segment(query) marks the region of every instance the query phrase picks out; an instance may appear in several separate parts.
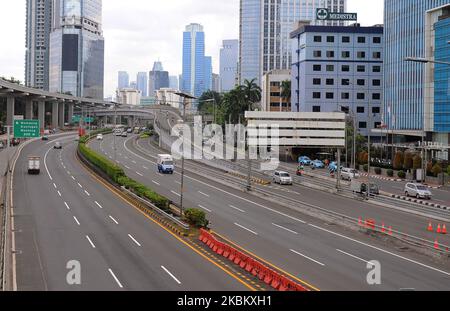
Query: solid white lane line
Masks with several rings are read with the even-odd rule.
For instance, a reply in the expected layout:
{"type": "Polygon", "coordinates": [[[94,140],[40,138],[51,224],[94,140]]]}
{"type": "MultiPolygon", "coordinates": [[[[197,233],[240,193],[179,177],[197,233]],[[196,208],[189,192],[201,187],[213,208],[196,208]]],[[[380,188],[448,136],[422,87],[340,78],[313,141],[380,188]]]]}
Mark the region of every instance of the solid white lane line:
{"type": "Polygon", "coordinates": [[[142,177],[143,177],[143,174],[139,172],[136,172],[136,174],[142,177]]]}
{"type": "Polygon", "coordinates": [[[211,197],[209,195],[204,193],[200,191],[197,192],[206,197],[211,197]]]}
{"type": "Polygon", "coordinates": [[[279,228],[292,233],[298,235],[298,233],[294,231],[284,227],[276,224],[274,223],[271,224],[279,228]]]}
{"type": "Polygon", "coordinates": [[[50,148],[50,150],[49,148],[45,154],[44,159],[44,165],[47,173],[51,181],[53,181],[53,179],[48,169],[46,161],[47,159],[48,154],[52,148],[50,148]]]}
{"type": "Polygon", "coordinates": [[[116,225],[119,225],[118,221],[111,216],[108,217],[111,219],[115,224],[116,222],[116,225]]]}
{"type": "Polygon", "coordinates": [[[96,200],[95,203],[99,208],[103,209],[103,208],[96,200]]]}
{"type": "Polygon", "coordinates": [[[159,186],[161,184],[157,182],[155,182],[157,181],[152,180],[153,183],[159,186]]]}
{"type": "Polygon", "coordinates": [[[141,244],[130,234],[127,235],[129,236],[132,241],[133,239],[134,244],[135,242],[140,248],[141,246],[141,244]]]}
{"type": "Polygon", "coordinates": [[[256,233],[256,232],[249,229],[237,223],[234,223],[235,225],[245,230],[250,232],[251,233],[255,235],[258,235],[258,233],[256,233]]]}
{"type": "Polygon", "coordinates": [[[178,196],[182,196],[181,195],[174,191],[172,191],[170,192],[178,196]]]}
{"type": "Polygon", "coordinates": [[[68,202],[64,202],[65,205],[68,210],[70,210],[70,208],[68,204],[66,203],[68,202]]]}
{"type": "Polygon", "coordinates": [[[317,229],[324,231],[336,236],[343,238],[368,247],[396,257],[404,260],[410,262],[437,272],[450,276],[450,273],[424,264],[416,261],[396,254],[377,247],[371,245],[354,239],[348,237],[334,232],[317,226],[312,224],[308,225],[317,229]]]}
{"type": "Polygon", "coordinates": [[[110,269],[108,269],[108,270],[113,277],[116,282],[120,288],[123,288],[122,284],[120,282],[116,276],[115,276],[114,272],[110,269]]]}
{"type": "Polygon", "coordinates": [[[236,207],[232,205],[229,205],[230,208],[231,206],[231,208],[241,212],[243,213],[247,213],[245,211],[236,207]]]}
{"type": "Polygon", "coordinates": [[[307,256],[296,251],[292,249],[290,251],[307,259],[313,262],[322,266],[324,266],[326,265],[322,263],[307,256]]]}
{"type": "Polygon", "coordinates": [[[170,271],[163,266],[160,267],[170,276],[180,285],[181,283],[170,271]]]}
{"type": "Polygon", "coordinates": [[[60,191],[58,190],[57,192],[60,197],[62,197],[62,195],[60,191]]]}
{"type": "Polygon", "coordinates": [[[92,247],[93,248],[95,249],[96,247],[88,235],[86,235],[87,240],[88,240],[92,247]]]}
{"type": "Polygon", "coordinates": [[[57,189],[57,187],[55,183],[53,183],[54,188],[57,189]]]}
{"type": "Polygon", "coordinates": [[[198,205],[200,208],[206,210],[208,212],[212,212],[212,211],[208,209],[201,205],[198,205]]]}
{"type": "Polygon", "coordinates": [[[80,226],[80,222],[78,220],[74,215],[73,217],[75,221],[78,225],[79,226],[80,226]]]}
{"type": "Polygon", "coordinates": [[[343,251],[339,249],[335,249],[339,252],[353,258],[363,262],[371,264],[370,263],[370,262],[365,260],[361,258],[351,254],[343,251]]]}

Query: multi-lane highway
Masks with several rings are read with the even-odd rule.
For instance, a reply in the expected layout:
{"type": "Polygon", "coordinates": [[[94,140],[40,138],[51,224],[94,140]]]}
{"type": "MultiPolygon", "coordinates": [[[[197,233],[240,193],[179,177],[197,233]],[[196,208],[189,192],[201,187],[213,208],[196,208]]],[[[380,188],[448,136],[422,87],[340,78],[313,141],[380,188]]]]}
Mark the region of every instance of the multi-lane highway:
{"type": "Polygon", "coordinates": [[[64,145],[62,150],[53,149],[54,141],[47,142],[37,141],[31,143],[24,148],[15,166],[13,196],[14,231],[13,233],[15,289],[22,290],[247,290],[252,288],[240,282],[231,272],[227,272],[189,246],[125,202],[99,181],[88,173],[76,158],[76,146],[75,137],[70,135],[57,139],[64,145]],[[28,155],[41,156],[41,175],[32,176],[27,174],[27,159],[28,155]],[[79,262],[81,269],[81,285],[68,285],[67,275],[71,276],[74,261],[79,262]]]}
{"type": "MultiPolygon", "coordinates": [[[[450,276],[448,264],[439,263],[427,257],[410,252],[397,250],[387,242],[376,240],[359,233],[345,230],[274,203],[211,180],[204,176],[209,173],[207,168],[201,169],[202,165],[187,163],[186,183],[184,191],[185,206],[203,209],[211,220],[214,231],[237,243],[257,256],[272,263],[287,273],[295,276],[300,280],[322,290],[396,290],[403,288],[412,288],[426,290],[447,289],[450,276]],[[382,284],[377,286],[368,285],[366,278],[368,272],[367,265],[370,260],[380,261],[382,268],[382,284]],[[191,172],[198,169],[198,174],[191,172]]],[[[107,135],[104,141],[92,141],[91,147],[113,160],[123,167],[129,176],[144,183],[177,203],[180,198],[180,175],[178,171],[173,175],[162,175],[158,173],[155,164],[155,155],[162,152],[146,141],[140,141],[138,146],[134,145],[134,137],[124,138],[116,138],[116,150],[113,144],[113,136],[107,135]]],[[[312,191],[303,189],[300,194],[294,191],[283,193],[295,197],[300,201],[309,200],[324,207],[329,207],[336,204],[344,206],[348,201],[337,203],[339,198],[325,196],[319,191],[315,197],[312,191]]],[[[367,206],[359,204],[358,208],[364,210],[367,206]]]]}

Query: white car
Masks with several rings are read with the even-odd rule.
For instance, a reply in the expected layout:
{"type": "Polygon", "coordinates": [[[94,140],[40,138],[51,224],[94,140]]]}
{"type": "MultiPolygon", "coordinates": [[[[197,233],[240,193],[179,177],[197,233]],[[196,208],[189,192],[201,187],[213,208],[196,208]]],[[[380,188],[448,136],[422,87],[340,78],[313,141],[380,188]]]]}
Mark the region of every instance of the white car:
{"type": "Polygon", "coordinates": [[[341,171],[341,178],[342,180],[346,180],[350,181],[353,179],[361,178],[360,177],[360,175],[358,171],[354,169],[348,168],[342,168],[341,171]]]}
{"type": "Polygon", "coordinates": [[[425,186],[421,184],[417,183],[407,183],[404,190],[405,194],[407,197],[412,196],[417,198],[418,199],[422,198],[425,199],[430,200],[432,196],[432,194],[430,190],[425,186]]]}
{"type": "Polygon", "coordinates": [[[273,177],[273,182],[282,185],[292,185],[293,183],[292,177],[291,177],[289,173],[282,171],[275,171],[273,177]]]}
{"type": "Polygon", "coordinates": [[[103,134],[97,134],[97,138],[95,139],[99,140],[103,140],[103,134]]]}

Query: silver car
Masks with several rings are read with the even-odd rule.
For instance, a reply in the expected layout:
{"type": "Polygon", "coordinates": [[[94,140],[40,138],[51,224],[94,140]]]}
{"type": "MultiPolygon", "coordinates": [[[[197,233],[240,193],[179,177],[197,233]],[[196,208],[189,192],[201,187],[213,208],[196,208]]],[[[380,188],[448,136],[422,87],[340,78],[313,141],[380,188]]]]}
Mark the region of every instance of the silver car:
{"type": "Polygon", "coordinates": [[[430,190],[425,186],[421,184],[415,183],[407,183],[405,186],[405,191],[404,189],[405,194],[407,197],[412,196],[417,198],[418,199],[422,198],[425,199],[430,200],[432,196],[432,194],[430,190]]]}
{"type": "Polygon", "coordinates": [[[292,185],[293,183],[292,178],[289,174],[289,173],[282,171],[275,171],[273,177],[273,182],[282,185],[292,185]]]}

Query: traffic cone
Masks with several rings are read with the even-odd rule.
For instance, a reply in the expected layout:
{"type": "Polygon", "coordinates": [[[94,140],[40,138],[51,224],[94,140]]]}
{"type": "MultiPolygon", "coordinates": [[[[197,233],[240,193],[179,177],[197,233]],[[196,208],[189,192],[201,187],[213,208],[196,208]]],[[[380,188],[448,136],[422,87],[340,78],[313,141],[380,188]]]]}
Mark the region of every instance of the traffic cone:
{"type": "Polygon", "coordinates": [[[442,230],[441,231],[441,226],[442,225],[438,224],[437,231],[438,234],[441,234],[442,230]]]}
{"type": "Polygon", "coordinates": [[[362,219],[360,216],[359,220],[358,224],[360,225],[358,226],[363,226],[362,219]]]}
{"type": "Polygon", "coordinates": [[[435,241],[434,248],[438,250],[440,249],[439,246],[438,240],[436,239],[435,241]]]}
{"type": "Polygon", "coordinates": [[[385,225],[383,222],[382,227],[382,233],[385,233],[386,232],[385,225]]]}
{"type": "Polygon", "coordinates": [[[389,233],[388,233],[391,237],[393,235],[392,228],[390,225],[389,229],[389,233]]]}
{"type": "Polygon", "coordinates": [[[433,228],[432,224],[433,223],[429,222],[429,227],[428,225],[427,231],[432,232],[434,231],[433,228]]]}
{"type": "Polygon", "coordinates": [[[441,234],[445,235],[446,233],[447,235],[447,231],[446,226],[444,223],[441,234]]]}

